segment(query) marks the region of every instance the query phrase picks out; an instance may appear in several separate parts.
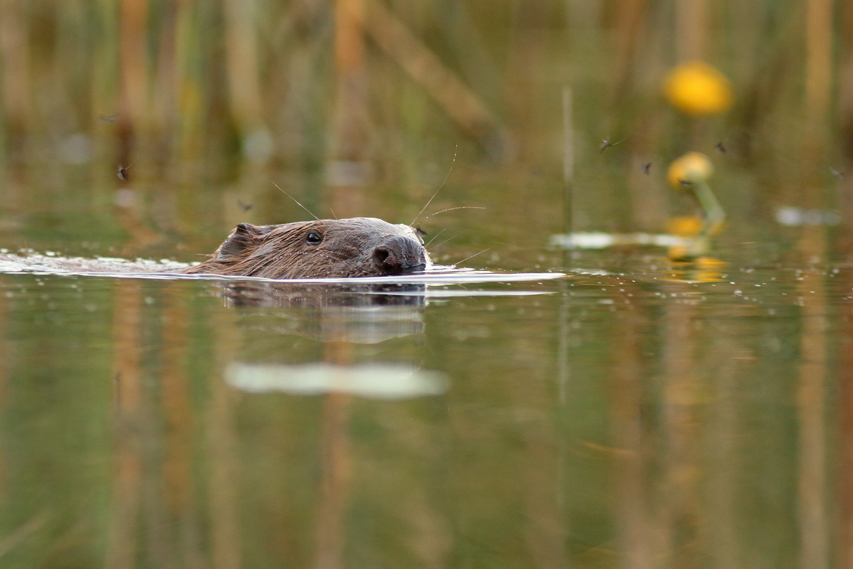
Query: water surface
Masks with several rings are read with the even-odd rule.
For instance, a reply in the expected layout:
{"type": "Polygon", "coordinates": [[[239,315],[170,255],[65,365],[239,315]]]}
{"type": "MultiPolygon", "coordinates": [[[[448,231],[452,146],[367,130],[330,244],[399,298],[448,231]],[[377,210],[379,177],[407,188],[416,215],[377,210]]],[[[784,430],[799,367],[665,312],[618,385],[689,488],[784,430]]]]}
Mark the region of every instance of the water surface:
{"type": "Polygon", "coordinates": [[[851,423],[834,403],[848,391],[852,267],[802,258],[798,253],[757,246],[720,249],[721,261],[702,267],[675,267],[654,249],[552,252],[554,267],[569,274],[507,277],[462,272],[459,281],[363,284],[257,282],[253,279],[147,279],[38,274],[0,274],[3,508],[1,553],[10,567],[55,566],[308,566],[641,567],[665,556],[680,565],[713,558],[726,567],[759,558],[758,566],[793,567],[806,539],[828,535],[843,508],[849,474],[839,447],[851,423]]]}

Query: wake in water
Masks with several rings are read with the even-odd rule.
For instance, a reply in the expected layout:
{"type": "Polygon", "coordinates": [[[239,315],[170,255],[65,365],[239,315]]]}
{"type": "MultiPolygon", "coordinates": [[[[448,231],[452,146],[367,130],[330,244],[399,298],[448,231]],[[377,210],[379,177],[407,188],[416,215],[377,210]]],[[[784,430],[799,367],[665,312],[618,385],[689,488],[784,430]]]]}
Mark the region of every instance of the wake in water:
{"type": "Polygon", "coordinates": [[[12,253],[5,249],[0,249],[0,273],[11,274],[74,275],[103,276],[139,276],[144,277],[148,274],[174,274],[192,265],[168,260],[158,261],[139,259],[133,261],[119,258],[101,257],[90,258],[76,257],[64,257],[52,252],[42,254],[29,250],[12,253]]]}
{"type": "Polygon", "coordinates": [[[0,274],[28,274],[70,276],[80,276],[169,280],[187,279],[222,280],[243,280],[285,283],[377,284],[417,284],[437,286],[473,283],[527,282],[556,279],[566,276],[562,273],[501,273],[448,266],[433,266],[421,273],[392,276],[307,279],[271,279],[256,277],[197,274],[187,275],[179,272],[193,265],[169,260],[158,261],[141,259],[132,260],[104,257],[87,258],[79,257],[65,257],[49,252],[42,254],[29,251],[12,253],[0,248],[0,274]]]}

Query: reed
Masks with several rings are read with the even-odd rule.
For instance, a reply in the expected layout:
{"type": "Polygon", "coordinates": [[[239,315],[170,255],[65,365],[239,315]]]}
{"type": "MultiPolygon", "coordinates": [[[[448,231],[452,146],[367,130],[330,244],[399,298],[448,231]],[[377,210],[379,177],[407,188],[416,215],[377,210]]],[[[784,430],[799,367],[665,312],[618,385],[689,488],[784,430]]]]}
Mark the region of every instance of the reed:
{"type": "MultiPolygon", "coordinates": [[[[828,128],[834,100],[845,106],[849,97],[836,97],[839,60],[833,53],[838,41],[829,0],[808,0],[800,10],[791,2],[762,2],[747,8],[734,0],[690,0],[653,3],[643,0],[489,2],[465,0],[452,6],[372,0],[343,0],[330,4],[222,0],[218,2],[133,0],[80,2],[5,0],[0,3],[0,156],[1,162],[40,165],[65,160],[55,144],[76,133],[90,137],[94,147],[89,162],[93,171],[108,173],[139,158],[176,169],[179,179],[193,179],[200,161],[211,176],[225,175],[245,160],[261,165],[316,168],[329,157],[367,157],[370,161],[398,160],[406,151],[367,151],[371,149],[397,149],[401,139],[410,153],[430,152],[418,139],[469,140],[480,157],[512,162],[514,155],[560,170],[560,85],[570,83],[575,90],[576,126],[593,147],[612,130],[642,129],[645,155],[668,154],[682,134],[661,111],[659,75],[680,59],[705,58],[733,75],[738,98],[728,126],[742,126],[775,144],[773,130],[761,128],[782,115],[828,128]],[[804,59],[796,59],[797,41],[805,42],[804,59]],[[776,60],[785,62],[783,72],[773,75],[776,60]],[[414,127],[417,137],[405,136],[414,127]]],[[[579,141],[577,161],[581,178],[586,153],[579,141]]]]}

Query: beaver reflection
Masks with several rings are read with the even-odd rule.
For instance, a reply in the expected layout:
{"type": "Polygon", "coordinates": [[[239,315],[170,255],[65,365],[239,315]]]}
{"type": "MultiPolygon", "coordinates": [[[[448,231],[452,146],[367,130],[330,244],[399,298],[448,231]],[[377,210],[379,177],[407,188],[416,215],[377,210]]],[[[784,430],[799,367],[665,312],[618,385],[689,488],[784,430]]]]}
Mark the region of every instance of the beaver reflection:
{"type": "Polygon", "coordinates": [[[344,341],[360,344],[373,344],[393,338],[424,334],[423,310],[426,304],[425,285],[381,284],[360,285],[293,283],[254,281],[226,283],[223,287],[223,295],[230,307],[250,310],[241,313],[246,325],[270,333],[305,336],[325,341],[344,341]]]}
{"type": "Polygon", "coordinates": [[[395,275],[420,271],[432,264],[417,230],[405,225],[388,223],[376,218],[353,218],[337,220],[318,220],[277,225],[257,226],[245,223],[239,224],[209,260],[183,271],[188,274],[205,273],[227,275],[252,276],[280,279],[303,279],[395,275]]]}
{"type": "Polygon", "coordinates": [[[229,305],[234,307],[321,308],[422,307],[426,304],[426,286],[421,284],[367,284],[363,285],[282,283],[243,281],[223,284],[223,297],[227,299],[229,305]]]}

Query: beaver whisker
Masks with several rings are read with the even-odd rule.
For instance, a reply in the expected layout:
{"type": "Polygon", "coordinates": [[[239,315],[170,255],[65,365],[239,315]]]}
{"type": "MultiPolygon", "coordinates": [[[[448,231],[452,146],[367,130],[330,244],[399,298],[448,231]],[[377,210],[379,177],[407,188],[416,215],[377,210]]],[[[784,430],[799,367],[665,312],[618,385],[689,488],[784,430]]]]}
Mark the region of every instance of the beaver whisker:
{"type": "Polygon", "coordinates": [[[291,199],[298,205],[313,217],[319,221],[319,218],[293,197],[274,182],[273,181],[273,185],[291,199]]]}
{"type": "Polygon", "coordinates": [[[436,248],[440,247],[451,240],[457,236],[454,235],[443,241],[436,246],[436,248]]]}
{"type": "Polygon", "coordinates": [[[440,235],[444,232],[446,228],[445,228],[441,230],[436,234],[436,235],[425,244],[425,247],[427,247],[440,235]]]}
{"type": "Polygon", "coordinates": [[[459,207],[454,207],[441,210],[430,215],[424,218],[424,221],[429,218],[445,212],[456,210],[465,209],[479,209],[483,210],[487,209],[486,207],[476,206],[457,206],[459,207]]]}
{"type": "Polygon", "coordinates": [[[445,178],[442,183],[415,218],[409,225],[412,228],[420,216],[430,204],[444,186],[447,181],[448,180],[454,166],[458,149],[458,143],[454,150],[454,155],[450,166],[447,174],[445,178]]]}
{"type": "Polygon", "coordinates": [[[481,251],[479,251],[479,252],[469,256],[454,264],[457,266],[476,256],[488,251],[490,249],[485,249],[481,251]]]}

